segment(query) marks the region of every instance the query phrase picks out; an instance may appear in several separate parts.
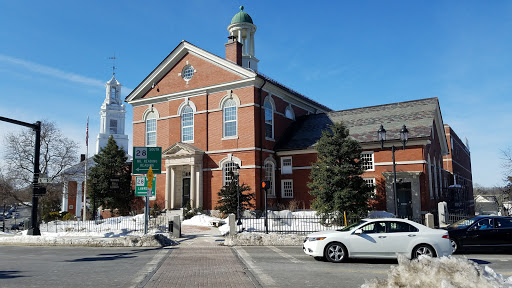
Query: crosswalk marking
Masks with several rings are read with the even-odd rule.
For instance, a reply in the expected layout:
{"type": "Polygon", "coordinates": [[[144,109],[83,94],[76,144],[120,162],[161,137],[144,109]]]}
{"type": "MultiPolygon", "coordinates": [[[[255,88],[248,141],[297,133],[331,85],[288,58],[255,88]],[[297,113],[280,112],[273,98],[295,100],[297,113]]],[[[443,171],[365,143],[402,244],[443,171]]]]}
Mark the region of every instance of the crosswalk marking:
{"type": "Polygon", "coordinates": [[[237,252],[254,275],[259,278],[260,281],[262,282],[263,286],[271,286],[276,285],[276,283],[268,274],[264,273],[262,269],[258,268],[255,264],[252,258],[243,248],[239,247],[233,247],[235,250],[237,252]]]}
{"type": "Polygon", "coordinates": [[[284,252],[280,249],[274,246],[268,246],[268,248],[277,253],[281,256],[289,260],[294,263],[304,263],[303,261],[299,260],[292,256],[284,252]]]}

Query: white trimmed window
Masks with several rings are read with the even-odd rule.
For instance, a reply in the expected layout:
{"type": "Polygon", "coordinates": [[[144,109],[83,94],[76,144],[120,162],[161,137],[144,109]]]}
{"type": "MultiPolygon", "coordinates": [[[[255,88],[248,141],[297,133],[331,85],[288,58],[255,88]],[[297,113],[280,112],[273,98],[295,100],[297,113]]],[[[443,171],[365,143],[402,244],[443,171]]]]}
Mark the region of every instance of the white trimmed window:
{"type": "Polygon", "coordinates": [[[365,180],[366,185],[373,188],[372,192],[371,190],[370,198],[375,199],[376,195],[376,187],[375,178],[363,178],[364,182],[365,180]]]}
{"type": "Polygon", "coordinates": [[[273,131],[273,106],[270,100],[268,98],[264,100],[265,120],[265,137],[268,139],[272,139],[274,138],[273,131]]]}
{"type": "Polygon", "coordinates": [[[264,166],[265,174],[265,180],[270,182],[270,186],[268,190],[267,188],[267,196],[271,197],[275,197],[275,187],[274,183],[275,175],[275,170],[274,163],[267,161],[264,166]]]}
{"type": "Polygon", "coordinates": [[[295,118],[294,111],[293,113],[293,108],[290,106],[288,106],[285,111],[285,116],[286,118],[294,120],[295,118]]]}
{"type": "Polygon", "coordinates": [[[281,181],[281,184],[282,198],[293,198],[293,180],[291,179],[286,179],[281,181]]]}
{"type": "Polygon", "coordinates": [[[146,146],[156,146],[156,116],[154,112],[149,112],[146,117],[146,146]]]}
{"type": "Polygon", "coordinates": [[[192,108],[193,107],[187,106],[183,108],[181,117],[182,131],[182,142],[193,142],[194,138],[194,112],[192,108]]]}
{"type": "Polygon", "coordinates": [[[224,103],[223,110],[223,137],[236,137],[237,135],[237,105],[234,99],[229,99],[224,103]]]}
{"type": "Polygon", "coordinates": [[[360,159],[362,162],[362,168],[365,170],[370,171],[374,171],[374,153],[372,152],[362,152],[361,155],[360,159]]]}
{"type": "Polygon", "coordinates": [[[233,177],[231,177],[229,172],[234,171],[232,172],[236,172],[237,168],[237,163],[236,163],[232,161],[230,162],[226,162],[224,163],[222,168],[223,172],[223,186],[227,185],[233,181],[233,177]]]}
{"type": "Polygon", "coordinates": [[[281,174],[292,174],[292,157],[284,157],[282,158],[281,159],[281,174]]]}

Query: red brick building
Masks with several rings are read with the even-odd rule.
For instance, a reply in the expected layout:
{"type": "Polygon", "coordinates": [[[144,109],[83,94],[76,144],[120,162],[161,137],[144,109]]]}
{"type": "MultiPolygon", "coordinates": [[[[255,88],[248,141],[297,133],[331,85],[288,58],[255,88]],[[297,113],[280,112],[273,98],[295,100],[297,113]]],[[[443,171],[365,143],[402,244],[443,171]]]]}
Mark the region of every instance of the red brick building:
{"type": "Polygon", "coordinates": [[[322,129],[332,122],[343,121],[350,129],[351,135],[362,143],[369,165],[364,177],[370,185],[376,185],[376,194],[373,200],[376,209],[395,211],[392,183],[392,165],[390,145],[399,145],[398,131],[405,124],[409,130],[409,140],[405,150],[396,151],[399,214],[417,217],[427,211],[435,210],[442,195],[442,182],[443,156],[449,152],[438,99],[433,98],[336,112],[258,72],[254,37],[256,27],[247,13],[241,11],[233,17],[228,29],[230,37],[225,45],[225,58],[217,56],[183,40],[127,97],[126,101],[133,106],[133,147],[154,146],[162,147],[162,174],[157,175],[155,200],[161,208],[172,209],[183,207],[190,201],[192,207],[201,207],[206,210],[215,209],[218,199],[217,193],[229,179],[227,172],[239,168],[240,181],[249,185],[256,194],[256,209],[263,207],[263,198],[259,187],[262,180],[272,181],[268,195],[270,206],[287,205],[292,200],[300,204],[299,208],[309,208],[311,199],[306,186],[312,164],[316,159],[315,145],[322,129]],[[382,150],[376,133],[381,124],[388,130],[388,140],[382,150]]]}

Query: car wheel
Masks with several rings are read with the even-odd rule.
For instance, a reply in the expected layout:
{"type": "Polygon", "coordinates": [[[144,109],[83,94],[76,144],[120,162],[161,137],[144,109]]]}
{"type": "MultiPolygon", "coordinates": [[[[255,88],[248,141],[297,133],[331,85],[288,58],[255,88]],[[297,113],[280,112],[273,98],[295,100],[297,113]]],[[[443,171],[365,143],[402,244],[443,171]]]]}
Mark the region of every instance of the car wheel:
{"type": "Polygon", "coordinates": [[[347,257],[348,259],[348,254],[346,249],[344,245],[340,243],[336,242],[332,242],[334,243],[329,243],[325,249],[325,257],[328,261],[336,263],[340,263],[346,261],[347,257]]]}
{"type": "Polygon", "coordinates": [[[435,250],[429,245],[423,244],[418,246],[413,249],[412,258],[418,258],[418,257],[423,255],[431,257],[436,257],[435,250]]]}
{"type": "Polygon", "coordinates": [[[452,253],[455,253],[458,249],[458,242],[454,239],[450,239],[452,248],[452,253]]]}

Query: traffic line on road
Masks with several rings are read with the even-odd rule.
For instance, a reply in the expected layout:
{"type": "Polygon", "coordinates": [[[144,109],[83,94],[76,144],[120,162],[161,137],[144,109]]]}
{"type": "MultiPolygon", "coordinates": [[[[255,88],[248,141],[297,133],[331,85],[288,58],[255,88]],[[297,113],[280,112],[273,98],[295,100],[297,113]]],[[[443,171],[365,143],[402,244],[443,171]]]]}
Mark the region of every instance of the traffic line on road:
{"type": "Polygon", "coordinates": [[[239,247],[233,247],[240,257],[255,276],[257,276],[260,281],[262,282],[262,286],[271,286],[276,285],[276,283],[268,274],[264,273],[262,269],[258,268],[254,263],[253,259],[252,258],[243,248],[239,247]]]}
{"type": "Polygon", "coordinates": [[[303,261],[299,260],[292,256],[286,253],[280,249],[274,246],[268,246],[268,248],[277,253],[281,256],[289,260],[294,263],[304,263],[303,261]]]}

